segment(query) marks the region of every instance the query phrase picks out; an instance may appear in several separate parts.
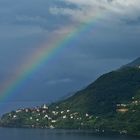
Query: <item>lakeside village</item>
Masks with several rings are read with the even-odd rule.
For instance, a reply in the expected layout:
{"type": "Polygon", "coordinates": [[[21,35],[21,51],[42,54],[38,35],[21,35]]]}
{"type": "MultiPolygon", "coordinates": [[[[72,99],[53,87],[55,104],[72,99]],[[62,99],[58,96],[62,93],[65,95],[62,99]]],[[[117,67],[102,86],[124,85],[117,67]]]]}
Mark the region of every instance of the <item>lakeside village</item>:
{"type": "MultiPolygon", "coordinates": [[[[77,121],[79,123],[80,121],[80,125],[84,125],[84,122],[88,120],[93,119],[93,116],[90,116],[87,112],[86,114],[82,114],[77,112],[72,112],[72,111],[68,109],[64,110],[60,110],[59,106],[56,106],[54,110],[51,111],[47,105],[45,103],[43,106],[39,107],[22,109],[19,109],[10,113],[4,115],[3,117],[5,118],[6,115],[7,121],[11,120],[9,121],[13,120],[13,123],[17,122],[16,123],[17,127],[19,124],[21,119],[25,121],[25,123],[24,127],[41,128],[52,128],[50,129],[57,128],[59,125],[60,122],[62,126],[62,123],[66,121],[73,120],[77,121]]],[[[97,116],[96,119],[98,118],[97,116]]],[[[11,125],[12,127],[12,122],[11,125]]]]}
{"type": "MultiPolygon", "coordinates": [[[[98,122],[102,122],[102,120],[100,116],[89,115],[88,113],[73,112],[72,110],[68,109],[63,109],[58,106],[55,106],[52,111],[52,109],[49,109],[49,105],[48,107],[45,103],[44,105],[40,107],[21,109],[19,109],[6,114],[1,118],[1,122],[2,126],[7,127],[16,127],[35,128],[45,128],[52,129],[56,128],[69,129],[88,129],[90,125],[94,125],[98,122]]],[[[132,97],[132,101],[126,104],[116,104],[116,113],[119,114],[124,114],[128,112],[135,112],[135,106],[136,106],[140,105],[140,101],[138,98],[132,97]]],[[[94,128],[95,132],[104,133],[106,130],[98,128],[98,127],[94,126],[94,128]]],[[[123,129],[125,130],[119,130],[119,133],[122,134],[127,134],[127,130],[123,129]]]]}

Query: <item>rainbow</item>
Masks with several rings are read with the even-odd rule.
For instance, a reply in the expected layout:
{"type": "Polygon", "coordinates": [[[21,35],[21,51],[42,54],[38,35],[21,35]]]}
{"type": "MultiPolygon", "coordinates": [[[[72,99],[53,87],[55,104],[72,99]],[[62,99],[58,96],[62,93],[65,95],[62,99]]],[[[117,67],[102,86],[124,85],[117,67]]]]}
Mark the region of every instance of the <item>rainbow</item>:
{"type": "Polygon", "coordinates": [[[55,39],[52,38],[47,44],[43,45],[36,50],[31,56],[25,59],[25,60],[16,73],[16,75],[12,78],[5,82],[1,88],[0,89],[0,101],[1,101],[12,98],[15,94],[17,90],[19,90],[25,85],[28,83],[28,78],[35,74],[35,73],[43,67],[43,65],[50,61],[57,53],[65,47],[67,47],[69,43],[73,41],[75,38],[84,33],[90,31],[94,24],[97,20],[96,20],[98,16],[96,15],[95,17],[85,22],[83,22],[79,25],[73,28],[71,28],[67,29],[66,33],[60,37],[59,37],[55,39]]]}

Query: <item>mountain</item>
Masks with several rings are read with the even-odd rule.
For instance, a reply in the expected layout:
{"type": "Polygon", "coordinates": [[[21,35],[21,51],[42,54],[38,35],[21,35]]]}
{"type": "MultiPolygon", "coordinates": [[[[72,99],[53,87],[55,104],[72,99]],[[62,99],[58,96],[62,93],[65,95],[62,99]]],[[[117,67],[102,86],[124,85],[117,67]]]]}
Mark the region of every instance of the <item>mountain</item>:
{"type": "Polygon", "coordinates": [[[64,108],[66,107],[71,109],[71,110],[80,112],[98,115],[110,115],[115,113],[116,111],[116,105],[122,103],[131,101],[132,97],[136,95],[140,89],[140,69],[135,67],[130,67],[132,68],[122,69],[117,71],[113,71],[109,73],[105,74],[100,77],[86,88],[85,89],[78,92],[73,96],[59,103],[55,104],[55,106],[58,105],[64,108]]]}
{"type": "Polygon", "coordinates": [[[81,129],[91,129],[97,132],[112,132],[124,134],[140,135],[140,67],[139,69],[140,61],[140,57],[134,61],[126,65],[115,71],[110,72],[101,76],[96,80],[84,89],[65,99],[61,101],[52,104],[48,106],[44,105],[44,106],[32,108],[22,109],[17,110],[3,115],[0,122],[1,126],[6,127],[30,127],[53,128],[65,128],[72,129],[76,128],[81,129]]]}
{"type": "Polygon", "coordinates": [[[140,67],[140,57],[138,58],[124,66],[122,67],[140,67]]]}

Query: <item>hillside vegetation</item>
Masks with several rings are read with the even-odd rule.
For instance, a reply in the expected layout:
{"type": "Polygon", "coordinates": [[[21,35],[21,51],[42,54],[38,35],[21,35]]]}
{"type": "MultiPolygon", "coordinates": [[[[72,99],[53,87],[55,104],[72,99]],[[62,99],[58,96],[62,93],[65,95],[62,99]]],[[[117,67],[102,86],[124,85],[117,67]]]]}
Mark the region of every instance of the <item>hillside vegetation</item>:
{"type": "Polygon", "coordinates": [[[117,133],[124,134],[140,135],[140,66],[139,68],[140,62],[140,58],[131,63],[115,71],[105,74],[100,77],[94,82],[81,91],[79,91],[72,96],[65,100],[49,105],[50,106],[44,105],[40,107],[20,109],[3,115],[1,119],[1,126],[6,127],[16,127],[51,128],[56,128],[79,129],[91,129],[98,133],[113,132],[117,133]]]}

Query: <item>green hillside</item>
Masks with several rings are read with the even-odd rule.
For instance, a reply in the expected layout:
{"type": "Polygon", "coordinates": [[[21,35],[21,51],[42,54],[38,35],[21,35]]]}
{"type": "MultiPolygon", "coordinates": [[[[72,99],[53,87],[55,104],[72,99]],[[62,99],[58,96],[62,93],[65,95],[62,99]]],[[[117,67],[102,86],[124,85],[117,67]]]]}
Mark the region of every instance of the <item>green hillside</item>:
{"type": "Polygon", "coordinates": [[[77,111],[91,114],[100,115],[110,115],[115,113],[116,111],[116,104],[123,103],[131,101],[132,97],[136,95],[138,92],[140,88],[140,69],[138,68],[123,68],[123,69],[116,71],[111,72],[103,75],[85,89],[78,92],[75,95],[68,99],[57,104],[63,108],[67,107],[68,108],[72,109],[73,111],[77,111]]]}
{"type": "Polygon", "coordinates": [[[46,106],[46,105],[39,107],[23,109],[20,109],[3,115],[0,122],[1,126],[6,127],[21,127],[44,128],[56,128],[79,129],[91,129],[98,133],[113,132],[123,134],[140,135],[140,70],[139,66],[140,62],[137,59],[129,65],[124,66],[118,70],[105,74],[100,77],[94,82],[82,90],[77,92],[74,96],[72,96],[65,100],[46,106]]]}

